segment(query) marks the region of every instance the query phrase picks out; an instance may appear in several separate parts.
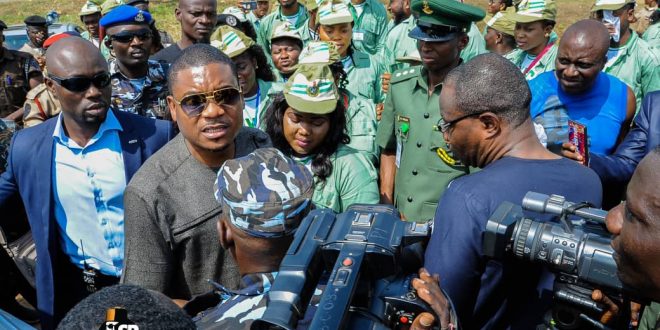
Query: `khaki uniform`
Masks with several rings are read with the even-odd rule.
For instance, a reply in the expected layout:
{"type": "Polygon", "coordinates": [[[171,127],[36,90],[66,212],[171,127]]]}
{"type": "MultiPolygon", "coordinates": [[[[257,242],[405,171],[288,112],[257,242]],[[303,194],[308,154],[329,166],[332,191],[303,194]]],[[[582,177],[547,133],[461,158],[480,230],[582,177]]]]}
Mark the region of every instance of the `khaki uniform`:
{"type": "Polygon", "coordinates": [[[23,124],[25,128],[35,126],[50,118],[51,118],[59,114],[61,110],[60,102],[49,92],[45,84],[43,82],[28,92],[24,106],[23,124]]]}
{"type": "Polygon", "coordinates": [[[385,102],[384,109],[377,133],[377,144],[385,150],[396,151],[396,159],[397,169],[394,188],[394,201],[397,208],[408,221],[425,222],[433,219],[439,199],[451,180],[470,172],[465,165],[449,165],[438,156],[438,150],[447,152],[444,138],[437,125],[440,119],[439,98],[441,86],[435,88],[431,96],[428,95],[427,71],[420,67],[412,67],[392,73],[390,91],[385,102]]]}
{"type": "Polygon", "coordinates": [[[27,41],[19,50],[19,51],[31,54],[34,58],[46,56],[45,55],[45,49],[43,48],[37,47],[33,45],[30,41],[27,41]]]}
{"type": "Polygon", "coordinates": [[[32,72],[41,72],[38,64],[34,58],[29,54],[24,52],[16,51],[5,49],[4,54],[0,59],[0,117],[5,117],[15,111],[22,107],[29,89],[29,77],[32,72]]]}

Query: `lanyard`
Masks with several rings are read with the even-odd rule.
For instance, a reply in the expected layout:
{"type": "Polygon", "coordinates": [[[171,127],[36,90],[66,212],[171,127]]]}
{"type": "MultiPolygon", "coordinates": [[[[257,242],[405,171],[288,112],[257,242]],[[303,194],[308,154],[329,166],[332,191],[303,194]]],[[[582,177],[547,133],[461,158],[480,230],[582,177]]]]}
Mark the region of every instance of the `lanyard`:
{"type": "Polygon", "coordinates": [[[353,7],[352,3],[349,7],[355,20],[355,22],[354,27],[360,29],[362,28],[361,22],[364,16],[366,10],[367,4],[367,0],[366,0],[361,4],[363,5],[363,9],[358,18],[357,15],[357,10],[353,7]]]}
{"type": "Polygon", "coordinates": [[[245,118],[245,121],[247,126],[252,128],[256,128],[257,127],[257,123],[259,116],[260,93],[260,88],[259,85],[257,91],[256,95],[255,114],[254,118],[245,118]]]}
{"type": "Polygon", "coordinates": [[[542,51],[532,62],[524,71],[523,74],[525,75],[530,71],[532,70],[545,54],[546,53],[547,53],[554,44],[554,42],[551,42],[546,45],[546,46],[542,51]]]}

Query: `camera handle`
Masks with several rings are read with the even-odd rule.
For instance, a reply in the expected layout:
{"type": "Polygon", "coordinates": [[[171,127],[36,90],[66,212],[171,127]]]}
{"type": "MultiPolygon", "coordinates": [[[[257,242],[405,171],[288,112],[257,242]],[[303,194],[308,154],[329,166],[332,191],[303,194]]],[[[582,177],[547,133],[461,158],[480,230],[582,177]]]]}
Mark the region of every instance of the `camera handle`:
{"type": "Polygon", "coordinates": [[[361,265],[366,254],[365,251],[367,245],[349,241],[344,243],[335,263],[333,270],[329,277],[328,282],[318,306],[317,311],[310,325],[309,329],[341,329],[347,322],[349,307],[353,296],[360,272],[361,265]]]}

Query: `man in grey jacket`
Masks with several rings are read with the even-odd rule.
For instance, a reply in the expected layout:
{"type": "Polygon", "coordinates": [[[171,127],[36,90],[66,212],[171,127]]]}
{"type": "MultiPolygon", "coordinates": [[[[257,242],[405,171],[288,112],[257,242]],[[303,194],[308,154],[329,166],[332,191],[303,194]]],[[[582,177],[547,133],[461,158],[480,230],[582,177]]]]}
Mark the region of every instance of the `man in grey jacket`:
{"type": "Polygon", "coordinates": [[[122,282],[135,284],[164,293],[173,299],[189,300],[192,296],[209,291],[209,279],[233,288],[238,285],[240,278],[236,264],[217,242],[216,222],[221,212],[220,205],[215,201],[213,187],[217,171],[226,160],[244,156],[261,147],[271,146],[267,134],[255,129],[242,127],[243,100],[238,81],[236,67],[228,57],[212,46],[200,44],[186,48],[170,68],[168,79],[170,94],[166,99],[172,117],[179,127],[180,133],[144,164],[129,183],[125,193],[125,265],[122,282]]]}

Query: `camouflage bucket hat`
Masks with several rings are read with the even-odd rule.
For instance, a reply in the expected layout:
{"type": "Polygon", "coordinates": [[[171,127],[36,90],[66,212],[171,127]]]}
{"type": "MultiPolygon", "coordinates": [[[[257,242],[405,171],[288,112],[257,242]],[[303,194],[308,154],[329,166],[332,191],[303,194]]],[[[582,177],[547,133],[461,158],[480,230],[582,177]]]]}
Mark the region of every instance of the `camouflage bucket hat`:
{"type": "Polygon", "coordinates": [[[347,4],[340,2],[335,2],[331,0],[328,0],[319,5],[317,16],[317,20],[318,24],[323,25],[334,25],[336,24],[353,22],[354,20],[353,16],[350,11],[347,4]]]}
{"type": "Polygon", "coordinates": [[[486,20],[486,25],[491,28],[507,35],[514,36],[515,24],[517,23],[511,18],[515,13],[515,8],[509,6],[504,12],[500,11],[490,18],[486,20]]]}
{"type": "Polygon", "coordinates": [[[104,15],[120,5],[124,4],[124,0],[106,0],[101,6],[101,11],[102,15],[104,15]]]}
{"type": "Polygon", "coordinates": [[[512,20],[517,23],[530,23],[543,20],[548,20],[555,21],[556,19],[557,8],[554,0],[523,0],[518,7],[518,12],[510,16],[512,20]]]}
{"type": "Polygon", "coordinates": [[[79,16],[85,16],[97,13],[101,13],[101,7],[94,3],[90,1],[87,1],[82,7],[79,13],[79,16]]]}
{"type": "Polygon", "coordinates": [[[220,26],[212,35],[210,44],[217,48],[231,58],[235,57],[242,54],[255,44],[254,40],[246,36],[244,33],[229,26],[220,26]]]}
{"type": "Polygon", "coordinates": [[[302,50],[299,57],[299,64],[322,64],[329,65],[340,61],[341,57],[335,44],[331,42],[315,41],[308,43],[302,50]]]}
{"type": "Polygon", "coordinates": [[[331,71],[329,67],[325,65],[313,64],[301,64],[295,72],[289,79],[284,88],[284,96],[289,106],[300,112],[323,115],[335,111],[339,97],[337,88],[331,71]]]}
{"type": "Polygon", "coordinates": [[[227,216],[231,223],[251,236],[267,238],[284,236],[292,234],[298,227],[302,219],[299,215],[304,215],[312,206],[311,198],[314,190],[314,181],[312,173],[304,166],[285,156],[278,150],[274,148],[261,148],[243,157],[226,161],[218,172],[215,184],[215,198],[222,206],[223,213],[227,216]]]}

